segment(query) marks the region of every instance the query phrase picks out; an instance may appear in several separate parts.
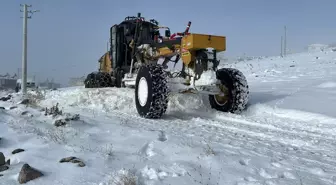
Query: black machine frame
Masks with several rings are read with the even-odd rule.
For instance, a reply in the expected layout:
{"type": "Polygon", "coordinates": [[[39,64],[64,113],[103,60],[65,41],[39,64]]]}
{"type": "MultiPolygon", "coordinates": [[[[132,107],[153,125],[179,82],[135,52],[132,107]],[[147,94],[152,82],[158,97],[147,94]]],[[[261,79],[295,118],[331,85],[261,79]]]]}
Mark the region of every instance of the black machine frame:
{"type": "MultiPolygon", "coordinates": [[[[85,81],[85,85],[87,88],[100,87],[109,87],[111,86],[120,87],[124,86],[122,81],[126,73],[134,73],[136,69],[131,63],[142,62],[137,60],[137,47],[144,44],[150,44],[150,45],[158,48],[166,46],[171,43],[167,43],[163,44],[158,42],[159,38],[163,38],[160,34],[160,29],[158,20],[153,19],[147,20],[143,17],[141,17],[141,13],[138,13],[137,17],[133,16],[127,16],[121,23],[113,25],[110,28],[109,49],[108,53],[111,64],[112,71],[108,74],[105,72],[94,72],[89,74],[85,81]],[[100,79],[108,80],[108,75],[112,79],[107,82],[102,83],[100,79]]],[[[170,29],[166,26],[165,37],[170,37],[170,29]]],[[[173,42],[179,42],[178,40],[173,42]]]]}
{"type": "MultiPolygon", "coordinates": [[[[157,43],[156,38],[160,37],[158,26],[159,22],[154,19],[149,20],[151,21],[146,21],[144,17],[141,17],[141,15],[139,12],[137,17],[131,16],[126,17],[124,21],[119,24],[113,25],[110,29],[110,38],[109,55],[112,62],[112,69],[125,71],[129,72],[131,64],[132,58],[136,63],[136,59],[135,55],[137,50],[133,49],[143,44],[151,44],[157,43]]],[[[168,31],[165,35],[170,34],[168,31]]]]}

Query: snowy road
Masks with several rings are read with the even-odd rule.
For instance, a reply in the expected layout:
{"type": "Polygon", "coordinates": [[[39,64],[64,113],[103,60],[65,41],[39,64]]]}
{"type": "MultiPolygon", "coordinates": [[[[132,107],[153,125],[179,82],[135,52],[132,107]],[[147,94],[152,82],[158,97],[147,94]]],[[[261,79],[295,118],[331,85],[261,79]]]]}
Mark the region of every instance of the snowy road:
{"type": "MultiPolygon", "coordinates": [[[[195,95],[177,95],[171,98],[167,114],[160,120],[151,120],[139,118],[134,107],[133,92],[126,89],[116,89],[112,88],[98,89],[69,88],[48,92],[38,106],[49,107],[59,103],[63,111],[72,114],[80,114],[80,121],[74,121],[64,127],[54,127],[52,118],[44,116],[40,109],[28,108],[20,105],[17,109],[2,111],[0,123],[0,148],[6,156],[10,156],[13,166],[7,171],[0,173],[5,175],[0,180],[9,184],[17,184],[16,178],[22,164],[26,162],[46,173],[45,177],[32,181],[32,184],[112,184],[110,174],[117,172],[121,173],[123,168],[133,169],[139,183],[144,185],[159,184],[191,184],[268,185],[279,184],[284,185],[295,184],[314,185],[321,184],[332,185],[336,184],[336,112],[334,107],[336,102],[336,52],[322,52],[295,54],[284,59],[274,57],[238,63],[234,65],[245,73],[252,91],[248,109],[240,115],[216,112],[210,109],[206,98],[195,95]],[[59,159],[73,155],[78,156],[88,163],[84,168],[58,163],[59,159]],[[28,150],[18,155],[8,154],[17,147],[24,148],[28,150]],[[29,114],[21,115],[24,110],[28,110],[29,114]]],[[[0,102],[0,106],[8,108],[15,102],[0,102]]]]}

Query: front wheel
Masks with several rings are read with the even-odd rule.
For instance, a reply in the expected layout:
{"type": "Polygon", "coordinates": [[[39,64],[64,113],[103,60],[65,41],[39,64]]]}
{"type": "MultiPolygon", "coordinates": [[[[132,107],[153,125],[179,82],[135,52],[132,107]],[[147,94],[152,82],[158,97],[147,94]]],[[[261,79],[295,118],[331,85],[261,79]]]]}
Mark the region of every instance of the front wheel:
{"type": "Polygon", "coordinates": [[[168,93],[169,95],[168,89],[166,75],[161,65],[145,65],[147,66],[142,66],[138,72],[136,80],[135,91],[135,101],[136,107],[138,112],[141,117],[150,118],[154,119],[159,118],[166,112],[168,105],[168,93]]]}
{"type": "Polygon", "coordinates": [[[247,104],[249,96],[249,91],[247,81],[243,73],[236,69],[230,68],[223,68],[216,71],[217,79],[221,81],[220,88],[224,95],[209,95],[209,99],[211,107],[217,110],[224,112],[238,113],[242,112],[245,108],[247,104]]]}

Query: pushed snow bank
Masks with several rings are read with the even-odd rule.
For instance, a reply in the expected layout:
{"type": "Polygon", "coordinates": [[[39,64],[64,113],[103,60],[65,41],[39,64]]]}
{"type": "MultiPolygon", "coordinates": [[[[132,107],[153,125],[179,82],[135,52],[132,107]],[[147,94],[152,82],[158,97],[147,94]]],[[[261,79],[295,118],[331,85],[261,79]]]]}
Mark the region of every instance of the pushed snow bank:
{"type": "MultiPolygon", "coordinates": [[[[123,113],[137,114],[135,103],[134,89],[126,88],[112,88],[90,89],[86,89],[82,87],[77,87],[75,88],[66,88],[47,92],[43,101],[41,101],[41,106],[49,107],[58,103],[59,103],[61,107],[68,108],[78,108],[88,110],[101,111],[107,113],[107,112],[118,111],[125,112],[123,113]]],[[[208,96],[191,94],[175,94],[170,96],[167,113],[172,112],[177,112],[189,110],[201,110],[203,111],[210,110],[210,107],[208,103],[208,96]]]]}
{"type": "Polygon", "coordinates": [[[216,74],[215,72],[208,70],[210,71],[207,71],[203,72],[203,73],[199,79],[195,81],[195,85],[198,86],[204,86],[202,85],[206,86],[207,85],[216,83],[217,79],[216,74]]]}
{"type": "Polygon", "coordinates": [[[122,88],[118,89],[111,88],[93,89],[86,89],[82,87],[76,88],[66,88],[55,91],[51,91],[46,94],[45,99],[41,103],[41,105],[46,106],[54,105],[58,102],[61,106],[68,107],[73,107],[87,109],[92,109],[107,112],[115,110],[121,110],[126,112],[130,112],[135,111],[133,96],[134,94],[133,92],[122,88]]]}

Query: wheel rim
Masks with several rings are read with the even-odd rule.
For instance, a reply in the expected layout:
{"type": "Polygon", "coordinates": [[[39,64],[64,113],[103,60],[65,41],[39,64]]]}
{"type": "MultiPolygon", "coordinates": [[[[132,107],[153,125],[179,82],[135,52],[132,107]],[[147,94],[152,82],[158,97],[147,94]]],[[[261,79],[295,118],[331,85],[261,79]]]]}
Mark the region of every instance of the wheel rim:
{"type": "Polygon", "coordinates": [[[222,85],[219,85],[219,87],[221,91],[224,95],[219,94],[215,95],[214,94],[214,99],[217,104],[221,106],[223,106],[228,102],[229,98],[229,96],[228,89],[222,85]]]}
{"type": "Polygon", "coordinates": [[[146,80],[143,76],[139,81],[138,88],[138,100],[140,105],[143,106],[147,103],[148,93],[148,85],[146,80]]]}

